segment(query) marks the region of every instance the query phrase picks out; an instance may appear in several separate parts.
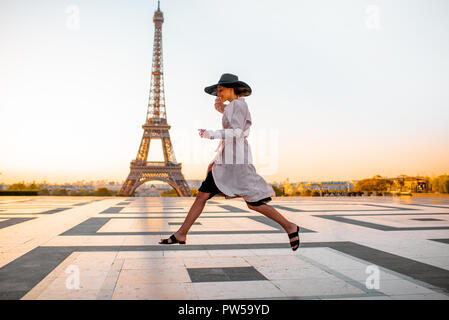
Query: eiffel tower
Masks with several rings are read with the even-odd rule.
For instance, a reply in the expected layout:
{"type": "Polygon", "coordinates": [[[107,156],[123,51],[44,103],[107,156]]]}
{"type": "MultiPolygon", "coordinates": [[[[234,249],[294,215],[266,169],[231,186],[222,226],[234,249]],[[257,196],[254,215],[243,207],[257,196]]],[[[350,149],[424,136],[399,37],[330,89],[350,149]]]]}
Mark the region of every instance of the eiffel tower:
{"type": "Polygon", "coordinates": [[[154,12],[153,20],[155,27],[152,67],[151,85],[146,122],[142,127],[144,131],[140,146],[135,160],[131,161],[129,174],[118,195],[127,196],[131,196],[139,186],[149,181],[154,180],[165,182],[175,189],[178,196],[191,196],[191,192],[187,183],[182,173],[182,167],[181,163],[177,163],[174,152],[169,133],[170,125],[167,124],[165,101],[163,69],[162,42],[162,25],[164,21],[163,13],[160,10],[160,4],[158,0],[158,9],[154,12]],[[150,148],[150,143],[152,139],[161,139],[164,158],[164,161],[147,161],[150,148]]]}

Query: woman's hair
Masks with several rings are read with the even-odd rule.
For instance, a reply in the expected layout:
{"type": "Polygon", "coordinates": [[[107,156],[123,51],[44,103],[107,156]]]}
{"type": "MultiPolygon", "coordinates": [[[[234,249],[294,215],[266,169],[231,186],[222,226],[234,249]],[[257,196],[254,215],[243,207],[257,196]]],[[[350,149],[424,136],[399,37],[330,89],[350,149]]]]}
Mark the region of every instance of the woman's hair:
{"type": "Polygon", "coordinates": [[[234,92],[236,96],[241,97],[247,96],[249,92],[247,88],[243,87],[234,87],[234,92]]]}
{"type": "Polygon", "coordinates": [[[222,84],[221,86],[228,88],[233,88],[234,92],[237,97],[241,97],[248,96],[250,93],[251,92],[247,89],[249,88],[241,87],[233,87],[232,85],[226,84],[222,84]]]}

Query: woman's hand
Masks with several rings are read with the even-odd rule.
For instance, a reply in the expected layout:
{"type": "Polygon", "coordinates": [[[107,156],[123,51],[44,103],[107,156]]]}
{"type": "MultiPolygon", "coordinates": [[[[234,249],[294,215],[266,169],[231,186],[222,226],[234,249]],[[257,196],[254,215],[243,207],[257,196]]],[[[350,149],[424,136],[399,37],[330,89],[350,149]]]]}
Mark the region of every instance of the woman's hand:
{"type": "Polygon", "coordinates": [[[200,137],[203,138],[210,138],[209,132],[205,129],[198,129],[200,137]]]}
{"type": "Polygon", "coordinates": [[[211,171],[214,164],[214,162],[213,162],[209,164],[207,169],[207,173],[209,173],[209,171],[211,171]]]}
{"type": "Polygon", "coordinates": [[[220,98],[221,97],[217,97],[215,101],[215,109],[219,112],[223,114],[224,112],[224,110],[226,106],[222,101],[220,98]]]}

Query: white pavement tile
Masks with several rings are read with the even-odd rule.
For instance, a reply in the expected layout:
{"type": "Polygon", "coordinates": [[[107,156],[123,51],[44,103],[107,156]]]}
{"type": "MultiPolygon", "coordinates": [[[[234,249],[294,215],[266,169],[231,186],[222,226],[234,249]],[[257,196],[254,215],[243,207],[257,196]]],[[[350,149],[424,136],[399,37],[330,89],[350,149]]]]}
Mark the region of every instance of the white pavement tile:
{"type": "Polygon", "coordinates": [[[38,296],[36,300],[97,300],[98,295],[100,290],[89,290],[73,289],[71,290],[65,290],[61,291],[55,290],[49,290],[45,292],[38,296]]]}
{"type": "Polygon", "coordinates": [[[177,258],[129,258],[125,259],[122,269],[149,269],[151,270],[165,268],[182,267],[184,266],[183,259],[177,258]]]}
{"type": "Polygon", "coordinates": [[[395,295],[403,295],[424,294],[433,294],[438,292],[403,279],[392,280],[386,279],[380,279],[379,287],[378,291],[390,296],[395,295]]]}
{"type": "Polygon", "coordinates": [[[420,262],[434,266],[444,269],[449,270],[449,256],[444,256],[442,257],[435,257],[421,258],[423,257],[415,258],[415,259],[420,262]]]}
{"type": "Polygon", "coordinates": [[[209,255],[212,257],[235,257],[250,256],[255,254],[251,251],[253,250],[245,249],[233,249],[229,250],[208,250],[209,255]]]}
{"type": "MultiPolygon", "coordinates": [[[[359,268],[351,268],[347,269],[343,268],[336,270],[339,274],[343,275],[351,279],[359,282],[364,285],[369,277],[373,274],[372,270],[365,267],[359,268]]],[[[404,279],[400,277],[400,276],[383,269],[383,268],[378,267],[379,273],[379,280],[399,280],[404,279]]]]}
{"type": "Polygon", "coordinates": [[[299,257],[292,255],[283,255],[278,253],[277,255],[261,255],[244,257],[245,260],[252,265],[258,267],[289,267],[293,266],[305,268],[311,268],[314,266],[309,263],[303,260],[299,257]]]}
{"type": "Polygon", "coordinates": [[[289,279],[293,280],[312,279],[326,279],[333,278],[333,275],[325,271],[315,267],[310,267],[306,268],[302,266],[274,266],[276,267],[268,266],[257,266],[256,269],[268,279],[271,280],[285,280],[289,279]]]}
{"type": "Polygon", "coordinates": [[[129,286],[129,284],[123,283],[117,284],[112,299],[115,300],[197,300],[198,298],[196,292],[191,283],[154,283],[145,282],[141,283],[137,283],[133,286],[129,286]]]}
{"type": "Polygon", "coordinates": [[[122,259],[137,258],[157,258],[157,257],[161,258],[164,256],[163,251],[119,251],[117,255],[117,259],[122,259]]]}
{"type": "Polygon", "coordinates": [[[124,236],[123,246],[144,246],[148,245],[150,246],[154,245],[158,245],[162,238],[165,238],[165,236],[157,235],[132,235],[128,236],[124,236]]]}
{"type": "Polygon", "coordinates": [[[364,291],[344,281],[331,276],[327,278],[318,278],[295,280],[273,280],[272,283],[288,296],[295,297],[317,296],[322,297],[338,295],[360,294],[364,294],[364,291]]]}
{"type": "Polygon", "coordinates": [[[153,266],[153,268],[138,269],[134,269],[122,270],[118,276],[117,285],[127,286],[131,287],[135,287],[142,283],[191,283],[190,278],[187,271],[184,267],[177,266],[173,266],[167,267],[165,264],[164,267],[160,266],[153,266]]]}
{"type": "Polygon", "coordinates": [[[328,248],[318,248],[305,252],[300,252],[301,255],[317,263],[324,265],[329,268],[337,270],[344,269],[349,269],[366,270],[367,266],[372,265],[372,263],[360,261],[343,254],[335,250],[328,248]]]}
{"type": "Polygon", "coordinates": [[[121,246],[127,238],[124,236],[109,236],[58,236],[44,243],[45,246],[121,246]]]}
{"type": "Polygon", "coordinates": [[[166,257],[184,258],[185,257],[194,257],[203,259],[204,258],[210,257],[209,251],[205,250],[165,250],[167,251],[163,251],[163,256],[166,257]]]}

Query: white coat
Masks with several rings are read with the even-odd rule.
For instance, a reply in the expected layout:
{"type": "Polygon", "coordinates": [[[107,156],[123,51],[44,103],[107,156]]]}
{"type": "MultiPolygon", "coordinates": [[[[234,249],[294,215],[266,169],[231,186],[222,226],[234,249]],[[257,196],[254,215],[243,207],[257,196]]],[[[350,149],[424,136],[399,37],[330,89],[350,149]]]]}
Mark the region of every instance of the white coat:
{"type": "Polygon", "coordinates": [[[233,99],[233,101],[225,107],[222,120],[223,130],[208,130],[208,135],[210,139],[221,139],[215,158],[212,173],[215,183],[219,190],[225,194],[226,198],[243,197],[246,202],[255,202],[275,195],[273,188],[261,176],[257,174],[253,163],[253,159],[250,146],[247,140],[252,122],[249,110],[244,98],[233,99]]]}

